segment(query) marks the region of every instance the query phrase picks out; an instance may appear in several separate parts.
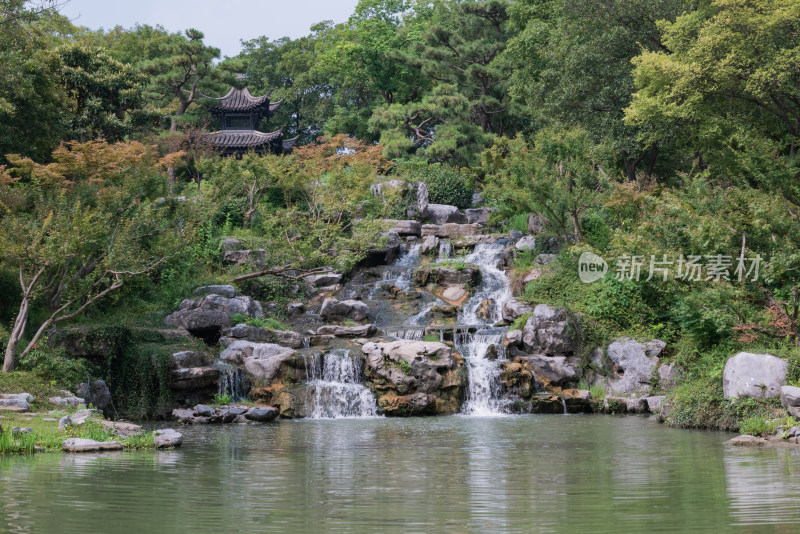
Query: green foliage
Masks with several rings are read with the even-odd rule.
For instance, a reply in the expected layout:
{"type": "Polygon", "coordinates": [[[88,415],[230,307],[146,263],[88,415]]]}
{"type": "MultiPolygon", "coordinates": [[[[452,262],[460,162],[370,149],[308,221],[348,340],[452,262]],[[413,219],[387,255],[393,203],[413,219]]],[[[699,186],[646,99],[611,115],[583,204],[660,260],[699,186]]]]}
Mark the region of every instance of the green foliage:
{"type": "Polygon", "coordinates": [[[57,385],[64,389],[73,390],[78,383],[87,381],[88,377],[96,376],[96,371],[93,365],[85,359],[70,357],[63,348],[50,349],[44,348],[38,348],[29,352],[28,356],[20,362],[19,370],[33,373],[46,381],[57,385]]]}
{"type": "Polygon", "coordinates": [[[437,335],[429,334],[431,335],[427,335],[423,336],[423,341],[428,342],[439,342],[441,338],[437,335]]]}
{"type": "Polygon", "coordinates": [[[274,276],[267,275],[259,278],[243,281],[238,284],[241,292],[263,302],[274,302],[279,304],[284,304],[290,301],[300,299],[304,299],[310,290],[307,284],[290,279],[274,276]],[[300,291],[295,291],[297,285],[300,287],[300,291]]]}
{"type": "Polygon", "coordinates": [[[760,437],[765,437],[775,435],[778,425],[776,420],[763,419],[763,417],[755,416],[746,418],[738,423],[740,433],[760,437]]]}
{"type": "Polygon", "coordinates": [[[501,227],[504,232],[508,233],[512,231],[518,231],[528,234],[528,213],[517,213],[502,221],[501,227]]]}
{"type": "Polygon", "coordinates": [[[469,185],[472,179],[468,170],[437,164],[432,165],[406,165],[400,174],[405,180],[412,182],[422,182],[426,184],[429,195],[429,201],[432,203],[454,205],[462,209],[471,207],[473,191],[469,185]]]}
{"type": "Polygon", "coordinates": [[[232,400],[232,396],[229,394],[216,394],[213,396],[212,403],[213,405],[218,406],[226,405],[230,404],[232,400]]]}
{"type": "Polygon", "coordinates": [[[523,314],[515,319],[509,328],[511,330],[522,330],[530,317],[533,315],[533,312],[528,312],[523,314]]]}
{"type": "Polygon", "coordinates": [[[411,375],[412,371],[411,365],[406,361],[404,360],[399,360],[397,363],[398,366],[404,374],[409,375],[411,375]]]}
{"type": "Polygon", "coordinates": [[[775,410],[779,405],[777,400],[758,400],[750,398],[735,399],[730,401],[723,398],[721,378],[706,377],[682,384],[675,390],[674,395],[669,401],[670,409],[666,423],[671,426],[683,428],[703,428],[734,431],[739,430],[739,422],[753,418],[764,420],[771,417],[775,410]]]}
{"type": "Polygon", "coordinates": [[[269,330],[290,330],[290,328],[276,319],[271,317],[265,317],[257,318],[251,317],[241,314],[231,314],[231,321],[235,324],[243,323],[251,326],[262,327],[269,330]]]}

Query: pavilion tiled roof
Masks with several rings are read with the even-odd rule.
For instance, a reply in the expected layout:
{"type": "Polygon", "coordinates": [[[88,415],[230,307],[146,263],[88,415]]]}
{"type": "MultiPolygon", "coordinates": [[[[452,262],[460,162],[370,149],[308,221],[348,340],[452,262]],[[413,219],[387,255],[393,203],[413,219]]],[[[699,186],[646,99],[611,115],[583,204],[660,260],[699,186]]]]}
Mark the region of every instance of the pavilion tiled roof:
{"type": "MultiPolygon", "coordinates": [[[[249,112],[257,109],[269,103],[270,95],[268,94],[257,97],[252,96],[247,88],[239,89],[232,87],[226,95],[220,98],[215,98],[219,103],[210,109],[211,113],[230,112],[249,112]]],[[[275,104],[269,105],[271,111],[279,105],[280,101],[275,104]]]]}
{"type": "Polygon", "coordinates": [[[282,129],[277,131],[268,133],[264,133],[254,130],[223,130],[208,134],[206,137],[214,146],[221,148],[254,148],[263,146],[278,140],[283,136],[282,129]]]}

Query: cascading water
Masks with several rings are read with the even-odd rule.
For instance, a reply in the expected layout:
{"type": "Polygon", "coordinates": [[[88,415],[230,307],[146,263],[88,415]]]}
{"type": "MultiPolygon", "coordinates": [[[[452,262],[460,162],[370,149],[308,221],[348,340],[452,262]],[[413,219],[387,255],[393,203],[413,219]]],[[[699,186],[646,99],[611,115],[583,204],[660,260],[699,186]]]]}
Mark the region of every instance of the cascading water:
{"type": "MultiPolygon", "coordinates": [[[[504,328],[484,328],[472,334],[460,333],[456,335],[454,341],[461,354],[465,357],[468,367],[468,383],[467,400],[462,410],[464,414],[477,416],[498,415],[503,413],[503,403],[499,396],[500,361],[506,360],[503,343],[504,328]]],[[[477,265],[481,271],[481,283],[459,314],[459,323],[463,325],[492,325],[502,319],[502,307],[511,296],[508,278],[504,272],[498,268],[505,245],[501,243],[477,244],[474,251],[464,260],[477,265]]]]}
{"type": "Polygon", "coordinates": [[[307,360],[307,369],[310,379],[307,383],[308,387],[305,410],[309,418],[377,417],[377,405],[372,392],[363,385],[363,360],[350,356],[350,351],[346,349],[337,349],[320,356],[311,357],[311,361],[307,360]]]}
{"type": "Polygon", "coordinates": [[[417,243],[409,246],[408,250],[400,254],[391,266],[389,266],[384,270],[382,280],[378,281],[370,293],[368,298],[373,299],[378,291],[384,287],[393,285],[405,291],[409,290],[411,286],[411,280],[414,268],[420,262],[420,256],[421,244],[417,243]]]}
{"type": "Polygon", "coordinates": [[[213,366],[219,370],[218,387],[218,395],[230,395],[232,401],[238,401],[246,398],[248,389],[246,381],[246,377],[244,372],[241,368],[219,361],[213,366]]]}

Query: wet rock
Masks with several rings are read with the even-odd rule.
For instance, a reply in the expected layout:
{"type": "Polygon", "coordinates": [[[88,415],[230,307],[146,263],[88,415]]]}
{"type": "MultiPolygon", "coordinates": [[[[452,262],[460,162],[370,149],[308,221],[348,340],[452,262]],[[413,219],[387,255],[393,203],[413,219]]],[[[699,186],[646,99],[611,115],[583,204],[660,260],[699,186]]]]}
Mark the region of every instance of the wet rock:
{"type": "Polygon", "coordinates": [[[533,311],[533,307],[527,303],[523,303],[514,298],[510,298],[503,304],[502,315],[503,319],[508,322],[512,322],[519,317],[525,314],[533,311]]]}
{"type": "Polygon", "coordinates": [[[508,347],[517,347],[522,344],[523,334],[523,330],[509,330],[505,332],[504,340],[504,344],[508,347]]]}
{"type": "Polygon", "coordinates": [[[257,326],[253,326],[245,324],[237,324],[231,328],[223,330],[224,338],[219,339],[222,345],[228,345],[236,340],[245,340],[255,342],[263,342],[281,344],[295,349],[303,347],[303,338],[299,333],[288,330],[275,330],[257,326]]]}
{"type": "Polygon", "coordinates": [[[171,359],[173,368],[178,369],[182,368],[201,367],[205,365],[205,356],[204,354],[192,351],[180,351],[172,354],[171,359]]]}
{"type": "Polygon", "coordinates": [[[370,324],[368,325],[352,326],[350,327],[338,325],[327,325],[317,328],[316,335],[332,335],[338,337],[369,337],[374,335],[378,331],[374,324],[370,324]]]}
{"type": "Polygon", "coordinates": [[[535,307],[533,313],[526,323],[523,332],[523,345],[527,352],[537,354],[567,354],[575,351],[580,334],[580,316],[570,315],[563,309],[540,304],[535,307]]]}
{"type": "Polygon", "coordinates": [[[290,318],[295,318],[301,315],[305,312],[306,308],[304,303],[300,302],[292,302],[287,304],[287,313],[290,318]]]}
{"type": "Polygon", "coordinates": [[[390,226],[387,231],[393,233],[397,234],[400,236],[415,236],[419,237],[421,234],[421,224],[415,220],[400,220],[384,219],[379,221],[390,226]]]}
{"type": "Polygon", "coordinates": [[[339,301],[333,298],[327,298],[323,303],[320,312],[320,316],[327,321],[343,321],[347,319],[351,319],[355,321],[361,321],[367,318],[369,310],[368,305],[360,301],[352,300],[339,301]]]}
{"type": "Polygon", "coordinates": [[[89,439],[75,438],[70,438],[63,441],[62,446],[63,450],[69,452],[84,452],[107,451],[122,450],[124,446],[120,443],[115,441],[101,442],[89,439]]]}
{"type": "Polygon", "coordinates": [[[624,394],[636,391],[645,391],[650,389],[649,382],[658,364],[658,357],[666,345],[662,340],[653,340],[646,343],[640,343],[630,338],[622,338],[608,345],[606,353],[611,364],[612,376],[608,381],[609,392],[624,394]]]}
{"type": "Polygon", "coordinates": [[[466,218],[466,222],[472,224],[487,224],[491,213],[491,210],[487,208],[473,208],[467,209],[464,212],[466,218]]]}
{"type": "Polygon", "coordinates": [[[259,422],[269,422],[274,420],[278,415],[278,409],[271,407],[253,407],[247,411],[243,416],[249,420],[259,422]]]}
{"type": "Polygon", "coordinates": [[[438,254],[439,247],[440,243],[440,239],[435,236],[429,235],[422,238],[422,242],[420,250],[420,254],[438,254]]]}
{"type": "Polygon", "coordinates": [[[204,389],[216,384],[219,376],[219,370],[214,367],[195,367],[176,369],[170,372],[170,376],[171,380],[170,385],[170,389],[183,391],[204,389]]]}
{"type": "Polygon", "coordinates": [[[780,389],[780,394],[781,404],[789,413],[791,415],[796,418],[800,418],[800,387],[788,386],[782,386],[780,389]]]}
{"type": "Polygon", "coordinates": [[[361,348],[367,359],[365,372],[368,383],[376,394],[379,408],[388,415],[400,415],[456,413],[459,409],[460,401],[466,381],[466,377],[463,371],[463,359],[454,355],[451,348],[444,343],[400,340],[386,343],[367,343],[361,348]]]}
{"type": "Polygon", "coordinates": [[[479,236],[483,231],[483,225],[479,224],[462,224],[449,223],[440,225],[428,224],[422,225],[421,232],[421,236],[435,236],[441,238],[449,239],[466,236],[479,236]]]}
{"type": "Polygon", "coordinates": [[[165,429],[161,429],[154,431],[154,444],[157,449],[166,448],[175,448],[180,447],[183,441],[183,435],[175,430],[170,428],[165,429]]]}
{"type": "Polygon", "coordinates": [[[223,252],[223,262],[227,264],[244,265],[249,264],[255,266],[264,267],[266,256],[266,251],[263,249],[257,249],[255,250],[231,250],[223,252]]]}
{"type": "Polygon", "coordinates": [[[454,285],[446,288],[441,292],[441,298],[450,305],[455,306],[461,306],[469,295],[467,291],[461,286],[454,285]]]}
{"type": "Polygon", "coordinates": [[[516,361],[504,361],[500,363],[500,369],[499,382],[506,398],[510,396],[522,399],[528,399],[536,392],[537,386],[537,381],[532,369],[526,362],[516,361]]]}
{"type": "Polygon", "coordinates": [[[480,304],[476,314],[481,320],[486,321],[490,321],[494,315],[496,304],[494,300],[490,299],[484,299],[480,304]]]}
{"type": "Polygon", "coordinates": [[[579,377],[579,358],[575,357],[557,356],[551,356],[543,354],[535,354],[533,355],[521,355],[517,356],[518,360],[526,362],[537,376],[553,385],[562,386],[577,381],[579,377]]]}
{"type": "Polygon", "coordinates": [[[723,392],[726,399],[736,397],[769,398],[780,396],[780,387],[785,383],[788,366],[786,361],[769,354],[757,354],[741,352],[727,360],[723,373],[723,392]]]}
{"type": "Polygon", "coordinates": [[[444,287],[452,285],[468,285],[475,287],[480,283],[481,277],[480,269],[476,266],[469,264],[459,269],[441,266],[434,264],[418,267],[414,272],[413,277],[415,285],[421,287],[432,285],[444,287]]]}
{"type": "Polygon", "coordinates": [[[248,375],[252,380],[264,383],[268,383],[275,379],[284,363],[295,355],[296,351],[292,349],[273,344],[256,344],[252,349],[252,355],[244,359],[244,367],[248,375]]]}
{"type": "Polygon", "coordinates": [[[758,447],[763,446],[767,444],[767,440],[762,438],[757,437],[750,435],[741,435],[731,439],[726,442],[727,445],[737,446],[752,447],[758,447]]]}
{"type": "Polygon", "coordinates": [[[215,411],[211,406],[199,404],[194,407],[194,411],[198,416],[205,417],[210,417],[214,415],[215,411]]]}
{"type": "Polygon", "coordinates": [[[440,204],[428,204],[425,214],[425,218],[433,224],[441,225],[447,223],[464,224],[468,222],[467,218],[464,214],[460,212],[456,206],[440,204]]]}
{"type": "Polygon", "coordinates": [[[520,231],[515,230],[511,230],[509,233],[509,237],[512,239],[517,240],[523,237],[524,233],[520,231]]]}
{"type": "Polygon", "coordinates": [[[336,337],[332,335],[312,335],[309,340],[310,346],[317,347],[328,346],[336,337]]]}
{"type": "Polygon", "coordinates": [[[181,423],[194,423],[195,414],[193,409],[174,409],[171,416],[181,423]]]}
{"type": "Polygon", "coordinates": [[[237,291],[232,285],[211,285],[207,286],[203,286],[196,289],[193,293],[194,296],[200,297],[213,294],[228,298],[233,298],[239,295],[237,291]]]}
{"type": "Polygon", "coordinates": [[[515,248],[522,251],[533,250],[536,248],[536,238],[529,236],[524,236],[518,240],[515,246],[515,248]]]}
{"type": "Polygon", "coordinates": [[[604,405],[605,411],[612,413],[648,413],[649,409],[649,404],[646,398],[638,398],[616,397],[609,396],[605,398],[604,405]]]}
{"type": "Polygon", "coordinates": [[[102,380],[96,380],[91,383],[79,383],[76,388],[78,398],[83,398],[86,405],[90,405],[100,410],[104,410],[111,405],[112,399],[110,391],[106,383],[102,380]]]}

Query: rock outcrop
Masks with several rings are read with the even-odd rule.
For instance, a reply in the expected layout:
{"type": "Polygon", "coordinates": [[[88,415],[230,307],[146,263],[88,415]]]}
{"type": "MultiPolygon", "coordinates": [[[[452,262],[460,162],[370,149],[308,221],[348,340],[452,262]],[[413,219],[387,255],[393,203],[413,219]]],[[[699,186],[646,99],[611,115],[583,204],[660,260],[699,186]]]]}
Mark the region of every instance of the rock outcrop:
{"type": "Polygon", "coordinates": [[[348,319],[358,322],[366,319],[369,311],[369,306],[363,302],[355,300],[348,300],[342,301],[332,298],[325,299],[320,310],[320,315],[324,320],[334,322],[342,322],[348,319]]]}
{"type": "Polygon", "coordinates": [[[380,410],[387,415],[449,414],[458,412],[463,396],[466,378],[463,359],[444,343],[400,340],[386,343],[367,343],[361,348],[367,358],[366,369],[367,386],[375,392],[380,410]]]}
{"type": "Polygon", "coordinates": [[[781,386],[785,384],[788,365],[786,361],[772,355],[741,352],[728,359],[723,370],[723,392],[726,399],[736,397],[769,398],[780,396],[781,386]]]}
{"type": "Polygon", "coordinates": [[[541,304],[535,307],[531,316],[526,323],[523,332],[522,344],[527,353],[534,354],[548,354],[553,355],[573,353],[577,349],[581,328],[580,316],[568,314],[566,310],[541,304]]]}
{"type": "Polygon", "coordinates": [[[185,329],[193,335],[204,339],[210,342],[215,342],[219,339],[222,328],[231,326],[230,314],[240,314],[256,318],[263,317],[263,311],[259,302],[245,296],[239,296],[230,298],[215,294],[210,294],[198,300],[186,299],[182,302],[178,310],[165,318],[165,324],[185,329]]]}
{"type": "Polygon", "coordinates": [[[652,340],[645,343],[640,343],[631,339],[623,338],[611,343],[608,347],[606,352],[611,363],[611,376],[608,381],[608,387],[610,392],[618,394],[625,394],[637,391],[645,391],[650,389],[650,381],[658,365],[658,357],[666,345],[662,340],[652,340]]]}

